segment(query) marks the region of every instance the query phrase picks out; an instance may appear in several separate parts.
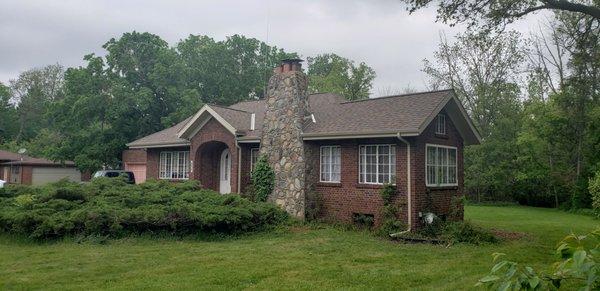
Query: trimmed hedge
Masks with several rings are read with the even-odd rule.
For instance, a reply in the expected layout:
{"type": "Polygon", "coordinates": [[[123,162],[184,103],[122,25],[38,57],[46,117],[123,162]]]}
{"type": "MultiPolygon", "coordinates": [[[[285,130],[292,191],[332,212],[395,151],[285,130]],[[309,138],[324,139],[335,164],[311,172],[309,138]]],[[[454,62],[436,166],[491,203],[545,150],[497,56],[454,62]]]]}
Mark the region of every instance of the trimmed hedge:
{"type": "Polygon", "coordinates": [[[137,233],[157,233],[166,232],[179,235],[201,233],[222,233],[229,234],[260,230],[282,223],[288,219],[287,214],[272,204],[251,201],[234,194],[222,195],[211,190],[201,189],[199,183],[195,181],[176,183],[154,180],[138,185],[130,185],[119,179],[100,178],[84,184],[62,181],[42,187],[18,186],[10,186],[0,189],[0,231],[25,235],[37,239],[57,238],[75,235],[96,235],[116,237],[137,233]]]}

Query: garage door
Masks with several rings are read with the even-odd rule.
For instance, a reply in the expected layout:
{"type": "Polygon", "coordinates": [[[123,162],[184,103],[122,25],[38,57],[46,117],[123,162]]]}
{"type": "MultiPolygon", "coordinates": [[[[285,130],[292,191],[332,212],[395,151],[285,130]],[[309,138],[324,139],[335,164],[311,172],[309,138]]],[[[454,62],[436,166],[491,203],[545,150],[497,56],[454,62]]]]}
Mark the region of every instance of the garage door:
{"type": "Polygon", "coordinates": [[[126,171],[130,171],[134,173],[135,180],[137,184],[145,182],[146,178],[146,164],[130,163],[126,163],[125,165],[125,169],[126,171]]]}
{"type": "Polygon", "coordinates": [[[72,181],[79,182],[81,181],[81,173],[75,168],[69,168],[47,167],[34,167],[32,171],[32,185],[43,185],[49,183],[58,181],[64,178],[66,178],[72,181]]]}

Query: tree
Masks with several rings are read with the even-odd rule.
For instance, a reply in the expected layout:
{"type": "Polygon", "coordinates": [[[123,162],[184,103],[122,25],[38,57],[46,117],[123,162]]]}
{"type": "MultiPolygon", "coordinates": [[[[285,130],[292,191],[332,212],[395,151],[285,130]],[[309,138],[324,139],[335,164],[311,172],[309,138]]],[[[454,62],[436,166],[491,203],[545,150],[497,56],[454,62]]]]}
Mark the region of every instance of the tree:
{"type": "Polygon", "coordinates": [[[438,14],[437,19],[449,24],[454,25],[460,23],[466,23],[471,27],[478,26],[482,26],[486,28],[503,27],[505,24],[510,23],[524,16],[540,10],[566,11],[578,13],[592,17],[596,19],[600,19],[600,3],[596,0],[536,0],[526,1],[504,0],[491,0],[487,1],[471,0],[460,1],[446,0],[401,0],[408,5],[408,10],[412,13],[431,4],[437,5],[438,14]]]}
{"type": "Polygon", "coordinates": [[[18,131],[15,140],[18,142],[31,139],[43,128],[48,126],[53,121],[46,119],[46,114],[51,102],[57,101],[63,98],[63,80],[64,68],[57,64],[55,65],[50,65],[40,69],[32,69],[21,73],[17,79],[10,81],[10,86],[12,98],[11,101],[15,104],[18,117],[18,131]]]}
{"type": "Polygon", "coordinates": [[[308,63],[309,89],[310,93],[323,92],[328,92],[337,93],[345,97],[349,100],[356,100],[369,98],[372,82],[376,76],[376,72],[362,61],[357,67],[352,60],[333,54],[322,54],[315,57],[308,57],[308,63]]]}
{"type": "Polygon", "coordinates": [[[6,86],[0,82],[0,144],[7,141],[11,137],[15,134],[17,121],[16,114],[16,109],[10,102],[11,97],[10,88],[6,86]]]}
{"type": "MultiPolygon", "coordinates": [[[[273,68],[283,59],[298,56],[294,53],[287,53],[283,50],[273,46],[269,46],[263,42],[253,38],[249,38],[239,35],[230,36],[224,41],[217,41],[207,36],[191,35],[186,39],[180,41],[177,45],[176,49],[184,65],[187,85],[188,89],[195,90],[203,103],[215,103],[223,105],[228,105],[250,99],[259,99],[264,97],[267,83],[273,68]]],[[[186,112],[188,116],[193,112],[186,112]]]]}
{"type": "Polygon", "coordinates": [[[461,100],[483,138],[482,145],[468,147],[465,151],[465,185],[468,192],[481,199],[484,194],[489,198],[501,199],[510,193],[510,188],[515,183],[514,172],[516,168],[516,142],[520,126],[519,122],[522,110],[519,99],[520,93],[518,82],[519,67],[524,58],[524,53],[519,44],[519,35],[515,32],[486,34],[470,32],[456,36],[455,43],[449,43],[443,36],[434,61],[424,60],[424,71],[430,77],[433,88],[445,87],[454,89],[459,99],[461,100]]]}

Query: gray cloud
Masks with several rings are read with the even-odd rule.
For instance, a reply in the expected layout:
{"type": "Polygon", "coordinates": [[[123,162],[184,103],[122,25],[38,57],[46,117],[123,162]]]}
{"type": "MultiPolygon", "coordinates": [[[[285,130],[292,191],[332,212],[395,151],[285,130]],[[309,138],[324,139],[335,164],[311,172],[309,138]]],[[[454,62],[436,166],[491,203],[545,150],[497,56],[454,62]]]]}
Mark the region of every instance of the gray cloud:
{"type": "MultiPolygon", "coordinates": [[[[373,67],[378,74],[373,91],[374,97],[385,88],[398,89],[410,86],[419,89],[425,89],[426,77],[421,71],[423,58],[431,58],[437,46],[439,35],[443,30],[450,37],[464,28],[452,28],[440,23],[435,23],[435,9],[428,9],[409,15],[397,0],[363,1],[352,0],[312,1],[275,0],[265,1],[166,1],[82,1],[78,0],[56,1],[46,1],[4,0],[0,14],[0,81],[5,82],[27,69],[57,63],[67,66],[83,65],[82,57],[89,53],[103,54],[101,46],[109,39],[133,30],[152,32],[173,44],[191,34],[205,34],[220,40],[231,34],[240,34],[257,38],[290,51],[296,51],[304,57],[326,52],[333,52],[360,62],[365,62],[373,67]]],[[[528,26],[533,20],[515,25],[518,30],[526,31],[528,26]]]]}

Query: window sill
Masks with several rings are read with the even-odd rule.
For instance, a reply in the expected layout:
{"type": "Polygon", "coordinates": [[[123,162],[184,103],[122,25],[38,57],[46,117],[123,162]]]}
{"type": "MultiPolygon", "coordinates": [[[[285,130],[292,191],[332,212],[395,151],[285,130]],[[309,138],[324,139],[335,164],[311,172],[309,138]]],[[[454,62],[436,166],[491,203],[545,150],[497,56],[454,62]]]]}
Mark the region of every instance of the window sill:
{"type": "Polygon", "coordinates": [[[435,133],[435,137],[443,139],[448,139],[448,135],[446,134],[435,133]]]}
{"type": "Polygon", "coordinates": [[[340,182],[318,182],[317,181],[316,186],[321,187],[341,187],[342,185],[342,183],[340,182]]]}
{"type": "Polygon", "coordinates": [[[458,185],[448,185],[444,186],[425,186],[430,190],[456,190],[458,189],[458,185]]]}
{"type": "Polygon", "coordinates": [[[355,184],[355,188],[364,189],[380,189],[384,188],[384,184],[367,184],[357,183],[359,184],[355,184]]]}

